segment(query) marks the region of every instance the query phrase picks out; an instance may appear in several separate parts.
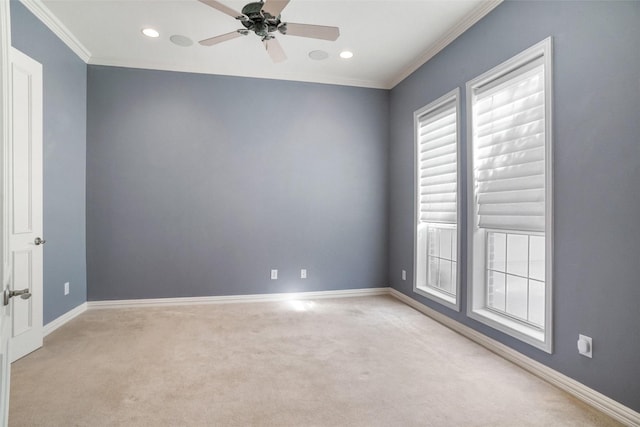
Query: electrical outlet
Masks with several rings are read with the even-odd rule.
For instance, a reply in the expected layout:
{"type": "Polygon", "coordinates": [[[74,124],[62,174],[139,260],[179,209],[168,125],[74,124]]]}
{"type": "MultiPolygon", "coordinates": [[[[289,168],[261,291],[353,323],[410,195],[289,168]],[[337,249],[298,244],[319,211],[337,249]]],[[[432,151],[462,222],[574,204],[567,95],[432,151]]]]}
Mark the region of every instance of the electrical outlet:
{"type": "Polygon", "coordinates": [[[403,281],[406,281],[406,270],[402,270],[401,276],[403,281]]]}
{"type": "Polygon", "coordinates": [[[579,338],[577,342],[577,345],[579,353],[580,354],[587,357],[592,358],[593,346],[591,337],[586,336],[579,334],[579,338]]]}
{"type": "Polygon", "coordinates": [[[68,295],[70,291],[70,284],[71,283],[67,282],[65,283],[64,284],[64,295],[68,295]]]}
{"type": "Polygon", "coordinates": [[[277,280],[278,278],[278,270],[276,269],[272,269],[271,272],[271,280],[277,280]]]}
{"type": "Polygon", "coordinates": [[[301,269],[300,274],[300,278],[302,279],[306,279],[307,277],[307,270],[305,269],[301,269]]]}

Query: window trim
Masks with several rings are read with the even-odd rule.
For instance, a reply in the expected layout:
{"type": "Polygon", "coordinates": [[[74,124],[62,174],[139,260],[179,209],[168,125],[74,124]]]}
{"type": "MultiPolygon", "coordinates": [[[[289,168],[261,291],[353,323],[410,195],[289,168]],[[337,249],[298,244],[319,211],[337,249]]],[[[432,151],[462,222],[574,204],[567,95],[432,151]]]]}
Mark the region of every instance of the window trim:
{"type": "Polygon", "coordinates": [[[549,37],[466,83],[467,165],[467,316],[548,353],[553,353],[553,222],[553,134],[552,130],[553,108],[553,97],[552,38],[549,37]],[[545,96],[545,325],[543,332],[505,316],[500,315],[486,307],[486,283],[484,279],[486,256],[482,247],[485,243],[486,230],[477,228],[474,180],[473,113],[472,107],[475,90],[493,82],[518,69],[535,59],[543,57],[545,80],[544,84],[545,96]],[[474,262],[474,258],[479,252],[484,256],[474,262]]]}
{"type": "Polygon", "coordinates": [[[460,313],[461,292],[462,252],[462,211],[460,207],[462,186],[460,138],[461,132],[460,87],[456,88],[414,112],[414,125],[413,129],[414,139],[414,194],[413,249],[414,254],[413,279],[413,291],[418,294],[460,313]],[[431,288],[424,289],[417,286],[418,278],[418,230],[420,211],[419,190],[420,186],[419,171],[419,140],[417,131],[420,117],[453,101],[456,111],[456,199],[456,281],[455,285],[456,293],[455,297],[431,288]]]}

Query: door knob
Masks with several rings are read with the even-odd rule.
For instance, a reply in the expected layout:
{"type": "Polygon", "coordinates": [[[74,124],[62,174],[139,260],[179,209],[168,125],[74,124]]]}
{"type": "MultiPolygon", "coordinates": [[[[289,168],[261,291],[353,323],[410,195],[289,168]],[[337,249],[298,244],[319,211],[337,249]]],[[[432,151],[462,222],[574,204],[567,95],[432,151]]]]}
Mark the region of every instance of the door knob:
{"type": "Polygon", "coordinates": [[[46,243],[46,240],[43,239],[39,237],[36,237],[34,241],[35,245],[42,245],[46,243]]]}
{"type": "Polygon", "coordinates": [[[16,291],[14,290],[5,290],[4,295],[4,305],[8,305],[9,303],[10,298],[17,296],[19,296],[23,299],[25,300],[29,299],[32,295],[30,292],[29,288],[24,288],[26,289],[16,291]]]}

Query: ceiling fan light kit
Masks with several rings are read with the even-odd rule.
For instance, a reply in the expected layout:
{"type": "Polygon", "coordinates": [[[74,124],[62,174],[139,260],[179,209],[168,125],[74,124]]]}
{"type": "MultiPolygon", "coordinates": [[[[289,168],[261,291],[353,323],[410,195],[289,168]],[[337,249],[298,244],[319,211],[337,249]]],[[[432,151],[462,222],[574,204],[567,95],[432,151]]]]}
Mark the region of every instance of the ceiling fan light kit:
{"type": "Polygon", "coordinates": [[[244,28],[228,33],[202,40],[198,43],[204,46],[210,46],[242,36],[252,32],[261,38],[266,50],[273,62],[281,62],[286,60],[286,56],[279,42],[276,38],[276,34],[288,35],[334,41],[339,37],[339,28],[335,27],[306,24],[289,23],[281,21],[280,13],[286,7],[290,0],[267,0],[263,2],[253,2],[244,6],[241,13],[215,0],[198,0],[203,3],[240,21],[244,28]]]}

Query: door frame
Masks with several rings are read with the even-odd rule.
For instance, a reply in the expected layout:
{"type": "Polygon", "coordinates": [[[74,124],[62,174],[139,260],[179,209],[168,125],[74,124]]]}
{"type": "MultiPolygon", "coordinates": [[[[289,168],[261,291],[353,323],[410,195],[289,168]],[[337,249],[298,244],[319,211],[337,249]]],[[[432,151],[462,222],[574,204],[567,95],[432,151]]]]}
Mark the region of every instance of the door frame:
{"type": "MultiPolygon", "coordinates": [[[[11,45],[10,22],[10,2],[0,0],[0,140],[0,190],[2,194],[0,198],[0,280],[0,294],[8,288],[10,280],[10,269],[7,264],[8,242],[7,224],[8,214],[7,206],[8,182],[6,162],[10,136],[10,114],[11,96],[9,84],[10,51],[11,45]]],[[[9,348],[0,349],[0,368],[2,376],[0,383],[0,424],[5,427],[8,423],[10,379],[9,348]],[[5,354],[1,354],[4,349],[5,354]]],[[[8,333],[7,322],[5,315],[6,309],[0,302],[0,327],[1,343],[7,338],[3,335],[8,333]]]]}

